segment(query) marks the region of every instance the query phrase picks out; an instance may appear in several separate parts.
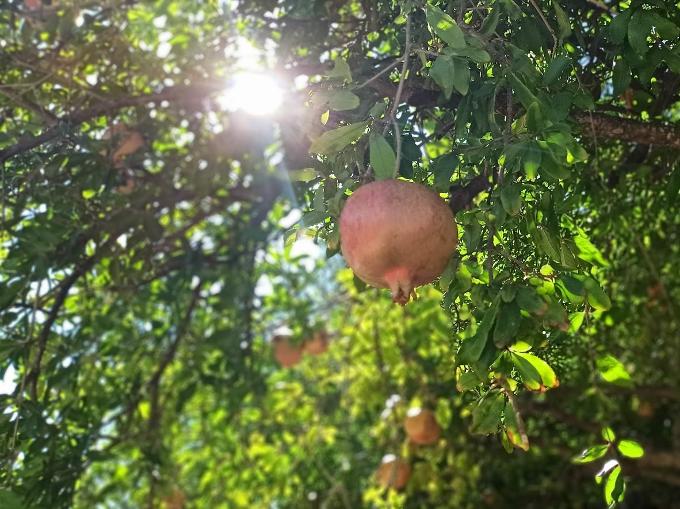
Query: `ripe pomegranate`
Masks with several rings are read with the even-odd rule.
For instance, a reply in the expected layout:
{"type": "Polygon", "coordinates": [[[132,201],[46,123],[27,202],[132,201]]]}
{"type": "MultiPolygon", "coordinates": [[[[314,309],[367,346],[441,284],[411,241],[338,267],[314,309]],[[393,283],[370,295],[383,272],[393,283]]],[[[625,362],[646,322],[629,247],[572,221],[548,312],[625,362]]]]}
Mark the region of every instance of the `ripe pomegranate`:
{"type": "Polygon", "coordinates": [[[311,339],[305,342],[303,347],[304,353],[315,356],[323,354],[328,348],[328,339],[327,335],[324,331],[320,331],[315,333],[311,339]]]}
{"type": "Polygon", "coordinates": [[[366,184],[353,193],[347,201],[340,217],[341,250],[345,259],[356,275],[365,282],[375,287],[391,289],[394,302],[405,305],[414,293],[413,288],[430,283],[442,273],[455,249],[457,242],[457,230],[452,212],[440,197],[424,185],[400,180],[384,180],[366,184]]]}
{"type": "Polygon", "coordinates": [[[290,336],[284,335],[275,335],[272,341],[274,357],[281,366],[285,368],[291,367],[299,363],[302,357],[302,347],[294,344],[290,341],[290,336]]]}
{"type": "Polygon", "coordinates": [[[397,490],[401,490],[406,486],[411,474],[411,469],[408,463],[392,454],[384,455],[382,462],[375,475],[378,483],[384,488],[392,488],[397,490]]]}
{"type": "Polygon", "coordinates": [[[441,433],[441,429],[432,411],[426,409],[416,408],[411,408],[408,412],[404,424],[405,431],[412,442],[419,445],[429,445],[435,443],[439,440],[441,433]]]}

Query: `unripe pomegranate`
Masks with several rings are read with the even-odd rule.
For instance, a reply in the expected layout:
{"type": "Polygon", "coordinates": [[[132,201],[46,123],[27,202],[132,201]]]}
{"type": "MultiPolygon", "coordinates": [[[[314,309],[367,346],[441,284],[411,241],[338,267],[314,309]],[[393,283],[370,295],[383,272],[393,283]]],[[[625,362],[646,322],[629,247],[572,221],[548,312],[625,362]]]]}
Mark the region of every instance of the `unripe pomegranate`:
{"type": "Polygon", "coordinates": [[[412,442],[419,445],[429,445],[435,443],[439,440],[441,433],[441,429],[432,411],[426,409],[416,408],[411,408],[408,412],[404,424],[405,431],[412,442]]]}
{"type": "Polygon", "coordinates": [[[356,275],[365,282],[378,288],[390,288],[394,302],[404,305],[409,301],[415,287],[430,283],[442,273],[455,249],[457,242],[457,230],[452,212],[441,198],[427,187],[419,184],[400,180],[385,180],[366,184],[353,193],[347,201],[340,217],[341,250],[345,259],[356,275]]]}
{"type": "Polygon", "coordinates": [[[272,343],[273,347],[274,357],[281,366],[285,368],[291,367],[299,363],[302,357],[302,347],[296,345],[290,342],[290,336],[278,335],[273,338],[272,343]]]}
{"type": "Polygon", "coordinates": [[[384,455],[382,462],[375,475],[377,482],[384,488],[392,488],[398,490],[402,489],[406,486],[411,474],[411,469],[409,464],[392,454],[384,455]]]}
{"type": "Polygon", "coordinates": [[[307,354],[314,356],[323,354],[328,348],[328,339],[327,334],[323,331],[319,331],[314,334],[312,338],[304,343],[303,351],[307,354]]]}

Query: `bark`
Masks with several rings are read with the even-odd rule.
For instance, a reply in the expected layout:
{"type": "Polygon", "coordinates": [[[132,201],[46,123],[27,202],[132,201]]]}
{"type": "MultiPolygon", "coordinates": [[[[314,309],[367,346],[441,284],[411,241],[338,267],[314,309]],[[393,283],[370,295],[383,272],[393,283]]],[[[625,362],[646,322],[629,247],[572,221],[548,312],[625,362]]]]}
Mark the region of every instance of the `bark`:
{"type": "Polygon", "coordinates": [[[626,118],[617,117],[601,113],[576,112],[572,116],[578,123],[582,131],[586,135],[597,139],[612,140],[680,149],[680,127],[659,122],[647,122],[626,118]]]}

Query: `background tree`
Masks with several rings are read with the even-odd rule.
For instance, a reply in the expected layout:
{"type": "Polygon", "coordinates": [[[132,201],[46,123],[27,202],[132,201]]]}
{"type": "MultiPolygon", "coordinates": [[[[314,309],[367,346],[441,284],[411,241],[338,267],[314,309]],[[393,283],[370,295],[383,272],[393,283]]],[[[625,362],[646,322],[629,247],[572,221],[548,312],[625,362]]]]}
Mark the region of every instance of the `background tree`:
{"type": "Polygon", "coordinates": [[[392,1],[88,2],[0,1],[0,162],[2,166],[2,234],[0,286],[0,366],[5,376],[0,423],[2,458],[0,504],[4,507],[598,507],[623,503],[633,507],[673,507],[680,480],[678,293],[679,227],[680,4],[664,2],[573,0],[392,1]],[[403,309],[340,269],[338,219],[346,197],[363,183],[397,177],[422,183],[445,195],[459,225],[460,248],[439,280],[403,309]],[[274,89],[256,88],[274,75],[286,93],[284,104],[272,117],[250,115],[226,91],[242,67],[269,72],[249,84],[260,103],[271,100],[274,89]],[[415,406],[434,410],[442,436],[432,445],[413,445],[401,423],[415,406]],[[393,454],[410,467],[410,480],[402,490],[385,489],[372,477],[384,454],[393,454]],[[290,328],[290,348],[306,349],[298,366],[283,370],[273,361],[271,340],[280,325],[290,328]],[[304,259],[295,248],[311,235],[325,248],[327,259],[304,259]],[[327,353],[311,355],[308,339],[324,330],[332,339],[327,353]]]}

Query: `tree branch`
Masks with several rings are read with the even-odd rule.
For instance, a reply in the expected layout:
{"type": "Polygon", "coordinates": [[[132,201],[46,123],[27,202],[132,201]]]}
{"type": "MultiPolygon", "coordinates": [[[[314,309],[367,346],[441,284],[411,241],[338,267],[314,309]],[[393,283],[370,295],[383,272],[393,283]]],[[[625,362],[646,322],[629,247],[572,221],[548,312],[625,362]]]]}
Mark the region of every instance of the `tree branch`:
{"type": "Polygon", "coordinates": [[[41,370],[42,359],[45,353],[50,332],[67,297],[72,287],[77,281],[81,277],[88,272],[105,251],[116,241],[120,234],[116,233],[111,235],[107,241],[92,255],[75,268],[67,278],[63,280],[46,320],[42,325],[41,331],[38,340],[38,351],[30,369],[26,375],[26,381],[30,387],[32,400],[37,400],[37,387],[41,370]]]}
{"type": "MultiPolygon", "coordinates": [[[[680,127],[662,122],[646,122],[639,120],[614,116],[599,112],[574,111],[571,115],[578,125],[583,135],[600,139],[619,141],[680,149],[680,127]]],[[[404,91],[404,97],[408,104],[415,107],[432,107],[437,105],[441,99],[440,91],[419,87],[410,86],[408,90],[404,91]]],[[[394,83],[381,79],[369,83],[369,87],[376,91],[380,96],[394,96],[397,87],[394,83]]],[[[461,98],[454,95],[444,106],[455,109],[461,98]]]]}
{"type": "Polygon", "coordinates": [[[199,84],[190,86],[171,87],[157,93],[138,96],[126,97],[112,101],[102,103],[92,107],[81,110],[69,115],[59,118],[57,123],[36,136],[28,136],[23,138],[17,143],[0,151],[0,165],[14,156],[37,147],[60,136],[63,132],[65,127],[73,127],[95,118],[127,107],[143,105],[163,101],[194,100],[202,98],[208,93],[214,92],[223,88],[215,84],[199,84]]]}
{"type": "Polygon", "coordinates": [[[573,117],[581,127],[584,134],[588,134],[593,130],[600,139],[605,139],[680,149],[680,128],[674,125],[658,122],[644,122],[639,120],[617,117],[601,113],[594,113],[590,115],[586,112],[574,112],[573,117]]]}
{"type": "Polygon", "coordinates": [[[450,187],[449,192],[449,206],[455,215],[459,211],[469,208],[476,196],[482,192],[490,189],[492,185],[487,175],[480,175],[475,177],[466,185],[455,184],[450,187]]]}

